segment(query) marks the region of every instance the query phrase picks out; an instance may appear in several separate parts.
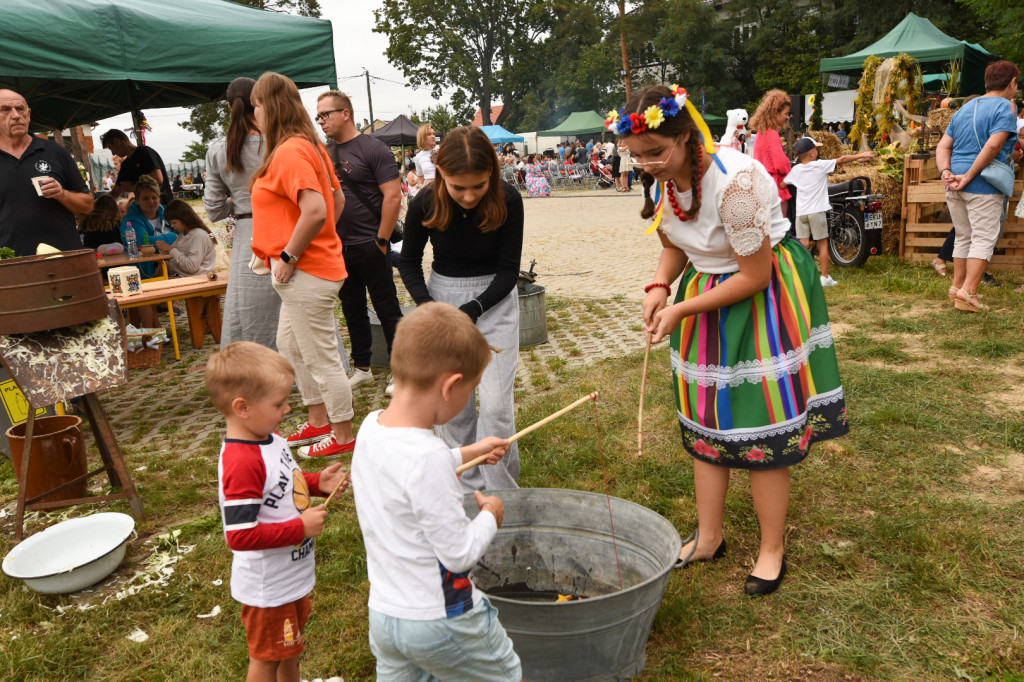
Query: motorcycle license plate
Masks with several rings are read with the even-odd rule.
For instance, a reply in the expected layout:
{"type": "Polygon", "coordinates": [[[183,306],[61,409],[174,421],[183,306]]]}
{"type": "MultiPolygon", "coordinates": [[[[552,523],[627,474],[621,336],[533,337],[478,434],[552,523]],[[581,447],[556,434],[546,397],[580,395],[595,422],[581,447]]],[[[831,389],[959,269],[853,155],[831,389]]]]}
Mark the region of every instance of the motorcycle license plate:
{"type": "Polygon", "coordinates": [[[883,215],[881,212],[865,213],[865,230],[882,229],[882,221],[883,215]]]}

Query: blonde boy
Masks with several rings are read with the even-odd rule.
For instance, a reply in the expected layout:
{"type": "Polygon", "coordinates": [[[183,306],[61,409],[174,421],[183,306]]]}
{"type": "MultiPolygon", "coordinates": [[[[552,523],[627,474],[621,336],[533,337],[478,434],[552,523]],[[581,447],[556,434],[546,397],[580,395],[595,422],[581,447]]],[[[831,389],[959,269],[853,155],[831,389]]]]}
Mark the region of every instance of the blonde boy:
{"type": "Polygon", "coordinates": [[[295,375],[290,362],[274,350],[249,342],[235,342],[211,356],[205,378],[213,404],[226,417],[227,429],[219,460],[219,498],[227,543],[234,553],[231,578],[232,597],[241,603],[250,657],[247,682],[299,682],[299,656],[305,647],[302,634],[311,610],[309,595],[314,585],[314,539],[322,533],[326,512],[323,506],[310,507],[309,496],[331,491],[344,478],[338,462],[318,474],[304,474],[292,457],[288,443],[274,431],[290,410],[288,401],[295,375]]]}
{"type": "Polygon", "coordinates": [[[490,453],[489,465],[498,462],[508,448],[508,440],[491,437],[461,448],[449,449],[432,429],[459,414],[471,398],[491,355],[487,341],[466,314],[446,303],[430,302],[419,307],[398,323],[391,359],[395,390],[388,408],[369,414],[360,428],[352,464],[354,497],[366,549],[370,588],[369,643],[377,661],[378,681],[422,679],[501,681],[521,680],[521,665],[488,597],[474,587],[468,573],[485,552],[501,524],[504,512],[501,498],[474,493],[480,513],[471,521],[463,510],[463,493],[455,470],[460,464],[490,453]]]}
{"type": "Polygon", "coordinates": [[[818,160],[818,147],[822,145],[808,136],[794,142],[794,150],[798,155],[799,162],[784,179],[784,183],[797,188],[796,209],[796,236],[809,249],[813,238],[817,243],[822,287],[834,286],[838,283],[829,275],[828,228],[827,212],[830,208],[828,196],[828,175],[836,170],[838,166],[857,161],[868,160],[874,156],[873,152],[845,155],[833,160],[818,160]]]}

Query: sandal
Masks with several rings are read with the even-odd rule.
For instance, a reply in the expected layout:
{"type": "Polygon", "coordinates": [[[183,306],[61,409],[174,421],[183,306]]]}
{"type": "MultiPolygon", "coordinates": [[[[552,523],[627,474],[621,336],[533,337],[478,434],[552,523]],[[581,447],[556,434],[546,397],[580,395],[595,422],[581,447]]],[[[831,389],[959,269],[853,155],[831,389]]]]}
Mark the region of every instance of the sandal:
{"type": "Polygon", "coordinates": [[[955,286],[951,286],[948,291],[948,296],[951,302],[955,304],[958,299],[957,293],[961,290],[955,286]]]}
{"type": "Polygon", "coordinates": [[[931,262],[931,266],[940,276],[944,277],[948,276],[947,266],[945,262],[939,259],[935,259],[931,262]]]}
{"type": "Polygon", "coordinates": [[[967,312],[982,312],[989,311],[990,307],[979,300],[978,294],[969,294],[964,290],[961,289],[956,298],[955,305],[955,309],[967,312]],[[964,294],[962,298],[960,294],[964,294]]]}

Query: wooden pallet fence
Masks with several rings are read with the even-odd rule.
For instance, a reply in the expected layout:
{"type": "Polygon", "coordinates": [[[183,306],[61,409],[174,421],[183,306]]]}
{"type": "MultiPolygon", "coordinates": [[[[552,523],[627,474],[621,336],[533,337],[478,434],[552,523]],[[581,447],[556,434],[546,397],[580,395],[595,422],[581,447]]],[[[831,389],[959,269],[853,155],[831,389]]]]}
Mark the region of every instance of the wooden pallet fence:
{"type": "MultiPolygon", "coordinates": [[[[929,262],[935,258],[945,240],[949,230],[953,228],[945,203],[945,188],[939,177],[934,154],[927,158],[907,156],[905,163],[902,216],[903,220],[900,239],[900,257],[916,262],[929,262]]],[[[1013,215],[1024,190],[1024,184],[1018,175],[1014,193],[1009,203],[1007,224],[990,263],[990,270],[1024,269],[1024,222],[1013,215]]]]}

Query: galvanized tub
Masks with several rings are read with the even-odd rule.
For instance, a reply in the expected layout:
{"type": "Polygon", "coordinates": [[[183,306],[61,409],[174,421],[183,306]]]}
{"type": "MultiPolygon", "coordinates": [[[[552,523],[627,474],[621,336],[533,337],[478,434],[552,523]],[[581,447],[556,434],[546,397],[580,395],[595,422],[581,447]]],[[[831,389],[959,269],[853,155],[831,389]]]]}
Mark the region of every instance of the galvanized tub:
{"type": "Polygon", "coordinates": [[[545,287],[520,280],[518,287],[519,315],[519,347],[535,346],[547,342],[546,293],[545,287]]]}
{"type": "Polygon", "coordinates": [[[54,255],[32,256],[0,260],[0,334],[7,335],[29,333],[64,327],[91,321],[108,315],[107,300],[94,250],[83,249],[54,255]]]}
{"type": "MultiPolygon", "coordinates": [[[[622,499],[581,491],[550,489],[520,489],[487,492],[501,497],[505,505],[505,521],[492,544],[471,574],[476,585],[489,594],[523,664],[524,678],[528,681],[566,682],[628,679],[644,669],[645,649],[650,630],[682,545],[680,536],[669,520],[640,505],[622,499]],[[583,599],[566,602],[503,597],[502,593],[568,593],[583,599]],[[619,589],[619,577],[609,518],[610,503],[623,587],[619,589]]],[[[471,494],[463,500],[467,513],[473,518],[479,510],[471,494]]]]}

